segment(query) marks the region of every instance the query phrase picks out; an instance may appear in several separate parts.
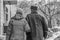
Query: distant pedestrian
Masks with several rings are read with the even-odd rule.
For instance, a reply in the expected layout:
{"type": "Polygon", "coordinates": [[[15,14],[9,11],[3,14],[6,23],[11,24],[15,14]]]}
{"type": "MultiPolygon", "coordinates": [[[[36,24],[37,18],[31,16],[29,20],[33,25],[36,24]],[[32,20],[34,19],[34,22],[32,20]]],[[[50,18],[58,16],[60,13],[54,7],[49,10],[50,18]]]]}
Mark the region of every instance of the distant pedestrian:
{"type": "Polygon", "coordinates": [[[31,6],[31,14],[28,14],[26,18],[27,21],[31,29],[31,32],[29,33],[27,33],[27,40],[28,40],[32,37],[32,40],[43,40],[43,36],[44,37],[46,38],[48,29],[47,25],[45,21],[44,17],[43,17],[37,13],[37,7],[35,6],[31,6]],[[29,37],[30,35],[30,38],[29,37]]]}

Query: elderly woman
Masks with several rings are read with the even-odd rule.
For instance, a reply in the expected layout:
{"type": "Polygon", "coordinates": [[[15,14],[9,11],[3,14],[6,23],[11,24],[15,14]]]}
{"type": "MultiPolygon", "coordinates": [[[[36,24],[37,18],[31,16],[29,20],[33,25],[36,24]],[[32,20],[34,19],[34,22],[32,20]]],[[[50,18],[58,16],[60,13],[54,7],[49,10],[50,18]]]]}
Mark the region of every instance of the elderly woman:
{"type": "Polygon", "coordinates": [[[27,22],[22,15],[22,12],[18,10],[20,10],[21,9],[17,10],[17,11],[14,17],[12,17],[9,23],[9,25],[7,29],[7,36],[6,40],[26,40],[26,36],[25,32],[31,31],[30,30],[29,26],[27,22]]]}

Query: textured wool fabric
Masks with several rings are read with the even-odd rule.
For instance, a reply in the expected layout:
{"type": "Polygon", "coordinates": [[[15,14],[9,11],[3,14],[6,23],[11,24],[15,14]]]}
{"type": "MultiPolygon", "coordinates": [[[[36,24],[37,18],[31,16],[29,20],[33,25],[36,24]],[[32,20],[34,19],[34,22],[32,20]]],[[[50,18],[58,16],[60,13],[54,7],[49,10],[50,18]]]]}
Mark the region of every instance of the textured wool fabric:
{"type": "MultiPolygon", "coordinates": [[[[38,14],[36,13],[38,12],[33,12],[35,13],[28,14],[26,18],[26,20],[27,20],[29,25],[31,29],[31,34],[28,35],[31,35],[32,39],[33,40],[43,40],[43,36],[44,37],[48,36],[46,35],[46,31],[48,31],[48,29],[45,21],[43,17],[38,14]]],[[[28,38],[28,40],[29,40],[29,39],[28,38]]]]}
{"type": "Polygon", "coordinates": [[[12,19],[9,24],[8,28],[7,29],[7,40],[26,40],[26,31],[30,30],[29,26],[26,20],[24,19],[17,20],[13,19],[12,19]],[[12,21],[14,22],[11,22],[12,21]]]}

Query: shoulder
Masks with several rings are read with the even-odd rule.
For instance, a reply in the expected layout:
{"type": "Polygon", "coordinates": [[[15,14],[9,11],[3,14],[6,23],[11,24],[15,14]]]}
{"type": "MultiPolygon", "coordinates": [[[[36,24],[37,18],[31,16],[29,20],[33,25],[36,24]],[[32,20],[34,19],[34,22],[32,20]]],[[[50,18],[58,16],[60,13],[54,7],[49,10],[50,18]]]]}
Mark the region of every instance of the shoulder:
{"type": "Polygon", "coordinates": [[[39,17],[43,19],[44,17],[42,15],[38,14],[39,17]]]}
{"type": "Polygon", "coordinates": [[[44,19],[44,17],[39,14],[37,14],[36,17],[38,17],[42,22],[44,19]]]}
{"type": "Polygon", "coordinates": [[[12,17],[9,22],[9,23],[13,23],[14,19],[12,17]]]}
{"type": "Polygon", "coordinates": [[[23,19],[22,20],[26,25],[27,22],[25,18],[23,19]]]}
{"type": "Polygon", "coordinates": [[[29,19],[31,16],[31,14],[27,14],[26,18],[24,19],[29,19]]]}
{"type": "Polygon", "coordinates": [[[23,18],[22,21],[25,22],[26,20],[27,19],[23,18]]]}

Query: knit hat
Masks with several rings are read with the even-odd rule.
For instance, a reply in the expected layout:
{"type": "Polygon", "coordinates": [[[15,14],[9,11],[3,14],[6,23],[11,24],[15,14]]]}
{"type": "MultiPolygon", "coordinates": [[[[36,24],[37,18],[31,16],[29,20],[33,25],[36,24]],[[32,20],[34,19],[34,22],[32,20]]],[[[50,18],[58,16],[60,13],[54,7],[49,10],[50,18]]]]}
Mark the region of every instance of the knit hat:
{"type": "Polygon", "coordinates": [[[21,14],[22,16],[23,10],[21,8],[17,8],[17,13],[15,14],[21,14]]]}

